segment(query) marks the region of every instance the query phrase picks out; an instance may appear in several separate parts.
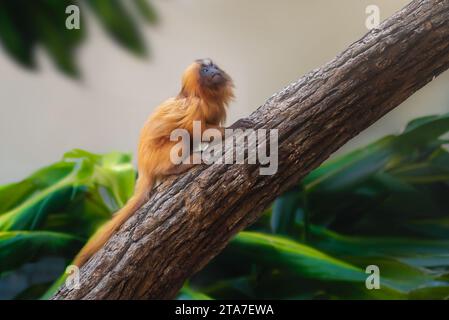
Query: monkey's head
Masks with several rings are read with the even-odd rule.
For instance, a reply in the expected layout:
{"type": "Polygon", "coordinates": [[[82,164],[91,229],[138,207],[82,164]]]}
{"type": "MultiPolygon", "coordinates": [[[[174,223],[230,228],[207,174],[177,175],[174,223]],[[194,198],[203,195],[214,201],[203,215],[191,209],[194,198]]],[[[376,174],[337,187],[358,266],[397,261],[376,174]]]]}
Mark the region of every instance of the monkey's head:
{"type": "Polygon", "coordinates": [[[209,99],[218,99],[227,104],[232,97],[233,99],[233,82],[229,75],[215,64],[209,59],[198,59],[185,70],[182,80],[182,87],[181,94],[185,96],[193,95],[209,99]]]}

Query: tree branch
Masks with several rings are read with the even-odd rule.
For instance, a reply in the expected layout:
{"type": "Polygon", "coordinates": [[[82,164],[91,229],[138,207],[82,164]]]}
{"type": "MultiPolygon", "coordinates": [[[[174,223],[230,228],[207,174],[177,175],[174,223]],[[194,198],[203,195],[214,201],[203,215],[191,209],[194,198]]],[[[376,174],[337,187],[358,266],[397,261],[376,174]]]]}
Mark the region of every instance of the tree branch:
{"type": "Polygon", "coordinates": [[[77,290],[62,287],[52,299],[126,299],[173,298],[186,279],[202,268],[221,251],[235,234],[254,222],[276,197],[298,183],[301,178],[324,161],[328,156],[361,131],[369,126],[449,67],[449,0],[415,0],[348,48],[326,65],[309,73],[270,98],[266,103],[249,116],[256,128],[279,129],[279,168],[276,174],[265,176],[259,174],[260,165],[201,165],[180,176],[169,179],[156,188],[147,204],[131,217],[100,251],[81,269],[81,288],[77,290]]]}

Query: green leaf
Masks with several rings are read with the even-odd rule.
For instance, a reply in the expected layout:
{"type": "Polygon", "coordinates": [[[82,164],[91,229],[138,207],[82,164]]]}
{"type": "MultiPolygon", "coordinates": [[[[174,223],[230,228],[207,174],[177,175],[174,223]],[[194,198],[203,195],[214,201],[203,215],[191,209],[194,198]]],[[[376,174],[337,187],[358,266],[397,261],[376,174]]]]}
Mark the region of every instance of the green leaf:
{"type": "Polygon", "coordinates": [[[449,266],[449,241],[439,241],[414,238],[361,237],[339,235],[323,228],[312,227],[313,240],[311,245],[327,253],[353,263],[365,265],[374,264],[380,267],[382,271],[382,278],[385,278],[391,287],[403,290],[408,290],[431,285],[432,287],[437,283],[436,279],[438,274],[430,269],[437,267],[449,266]]]}
{"type": "Polygon", "coordinates": [[[26,10],[20,10],[20,4],[9,1],[2,1],[0,4],[0,40],[7,53],[20,64],[25,67],[34,69],[36,65],[33,53],[35,42],[33,31],[30,25],[26,10]]]}
{"type": "Polygon", "coordinates": [[[303,216],[303,211],[301,207],[302,201],[302,195],[296,187],[295,189],[289,191],[284,194],[276,199],[273,205],[271,219],[271,228],[273,233],[280,234],[288,235],[296,232],[295,225],[295,221],[297,216],[303,216]]]}
{"type": "MultiPolygon", "coordinates": [[[[91,232],[86,216],[97,217],[90,222],[96,224],[110,217],[110,214],[122,206],[132,194],[135,177],[135,172],[131,163],[131,158],[128,154],[112,153],[101,156],[80,150],[74,150],[65,154],[62,161],[40,170],[21,183],[13,185],[0,189],[0,199],[7,198],[17,190],[22,190],[24,185],[28,186],[27,192],[21,191],[23,201],[15,206],[8,205],[9,210],[0,215],[0,231],[19,230],[33,230],[56,225],[59,218],[61,225],[61,213],[73,212],[71,216],[88,223],[80,226],[91,232]]],[[[69,219],[64,223],[72,227],[77,224],[69,219]]]]}
{"type": "Polygon", "coordinates": [[[205,294],[200,292],[193,289],[188,285],[187,284],[183,286],[183,287],[178,294],[177,299],[178,300],[212,300],[212,298],[205,294]]]}
{"type": "MultiPolygon", "coordinates": [[[[35,57],[36,47],[42,45],[48,53],[59,70],[72,77],[80,77],[80,73],[77,67],[76,54],[79,47],[86,35],[88,19],[85,19],[84,11],[80,14],[81,24],[79,29],[67,29],[65,23],[68,16],[65,10],[70,5],[77,5],[82,10],[91,10],[110,36],[121,45],[135,54],[142,56],[147,52],[139,26],[134,22],[134,18],[127,11],[128,7],[118,0],[4,0],[0,4],[0,41],[8,54],[21,65],[30,69],[35,69],[36,65],[35,57]]],[[[132,4],[148,24],[157,24],[157,15],[152,5],[144,0],[133,0],[132,4]]]]}
{"type": "MultiPolygon", "coordinates": [[[[112,213],[122,206],[133,193],[135,174],[130,155],[114,152],[103,155],[94,154],[86,151],[76,149],[66,153],[61,161],[39,170],[21,182],[15,183],[0,187],[0,232],[3,236],[0,251],[1,267],[0,272],[13,269],[47,255],[63,256],[66,260],[71,260],[76,252],[86,240],[99,226],[110,218],[112,213]]],[[[27,297],[42,292],[42,287],[38,291],[30,290],[23,294],[27,297]]]]}
{"type": "Polygon", "coordinates": [[[43,231],[14,231],[10,232],[0,232],[0,273],[13,269],[27,262],[35,261],[40,258],[53,255],[69,258],[80,249],[83,242],[81,239],[67,234],[43,231]]]}
{"type": "Polygon", "coordinates": [[[37,296],[38,297],[42,296],[47,290],[51,283],[37,283],[39,284],[34,284],[24,290],[14,297],[14,300],[35,300],[37,296]]]}
{"type": "Polygon", "coordinates": [[[391,157],[394,152],[392,148],[394,136],[388,136],[364,148],[350,153],[345,156],[328,162],[315,170],[304,179],[303,183],[308,192],[340,192],[350,188],[386,166],[391,157]]]}
{"type": "Polygon", "coordinates": [[[130,50],[137,55],[142,56],[146,54],[146,49],[139,30],[120,1],[116,0],[110,0],[106,1],[102,0],[86,0],[108,33],[121,45],[130,50]]]}
{"type": "Polygon", "coordinates": [[[56,183],[35,193],[25,201],[13,209],[0,215],[0,231],[17,230],[34,230],[39,228],[51,212],[60,211],[67,203],[74,199],[80,193],[84,192],[86,188],[85,184],[89,183],[85,179],[92,170],[84,161],[73,167],[72,172],[56,183]]]}
{"type": "Polygon", "coordinates": [[[360,269],[356,267],[334,258],[306,245],[301,244],[285,238],[252,232],[240,232],[231,243],[230,250],[233,252],[243,252],[249,257],[265,264],[286,268],[292,272],[297,273],[306,278],[324,279],[327,280],[364,281],[366,277],[364,272],[360,269]]]}
{"type": "Polygon", "coordinates": [[[244,299],[263,298],[297,299],[395,299],[435,297],[447,298],[449,266],[449,222],[447,215],[449,204],[449,154],[442,145],[446,142],[439,137],[449,130],[449,115],[423,117],[411,122],[402,134],[387,136],[365,147],[329,161],[308,175],[299,186],[278,198],[264,217],[265,222],[251,227],[252,232],[241,232],[218,257],[201,272],[190,280],[195,289],[217,299],[239,298],[244,299]],[[367,290],[364,281],[369,276],[365,272],[366,267],[373,264],[380,268],[381,290],[367,290]],[[309,214],[311,218],[310,236],[304,243],[301,234],[309,214]],[[291,239],[260,233],[260,231],[288,235],[291,239]],[[271,218],[271,231],[268,227],[267,217],[271,218]]]}
{"type": "Polygon", "coordinates": [[[449,286],[442,286],[440,287],[429,287],[417,289],[413,291],[409,294],[409,299],[416,300],[439,300],[443,299],[444,300],[448,300],[449,298],[449,286]]]}
{"type": "Polygon", "coordinates": [[[368,256],[384,256],[405,257],[431,255],[436,255],[449,254],[448,250],[449,246],[449,241],[440,241],[420,239],[406,238],[371,237],[349,236],[341,235],[326,229],[314,226],[311,230],[313,238],[312,244],[320,249],[333,254],[345,255],[368,256]]]}
{"type": "Polygon", "coordinates": [[[401,142],[417,145],[423,144],[436,139],[443,135],[445,133],[449,131],[449,113],[445,113],[447,114],[421,117],[411,121],[406,127],[404,131],[400,137],[401,142]]]}
{"type": "Polygon", "coordinates": [[[336,192],[350,188],[373,174],[382,170],[388,170],[391,168],[402,164],[404,160],[411,161],[415,159],[413,156],[416,152],[417,148],[425,148],[421,151],[433,150],[438,149],[442,142],[436,141],[441,135],[449,131],[449,114],[438,116],[432,116],[416,119],[410,123],[402,134],[395,136],[387,136],[363,148],[353,151],[346,155],[329,161],[311,173],[304,179],[303,183],[309,192],[316,191],[336,192]]]}
{"type": "Polygon", "coordinates": [[[84,37],[84,28],[70,30],[65,27],[65,21],[67,17],[65,11],[66,8],[72,1],[60,1],[42,0],[31,5],[33,24],[35,26],[36,36],[39,42],[43,44],[45,48],[52,58],[58,68],[65,73],[73,77],[79,77],[79,72],[75,60],[75,53],[74,49],[84,37]]]}
{"type": "Polygon", "coordinates": [[[134,0],[133,2],[138,10],[138,11],[147,22],[151,24],[154,24],[158,22],[158,17],[154,8],[148,0],[134,0]]]}
{"type": "Polygon", "coordinates": [[[404,299],[407,294],[392,288],[387,284],[383,285],[381,290],[366,290],[365,281],[368,275],[364,271],[365,266],[361,268],[335,258],[311,247],[280,237],[251,232],[241,232],[222,253],[198,275],[191,279],[191,285],[206,294],[216,299],[293,299],[336,298],[379,299],[383,298],[396,299],[404,299]]]}

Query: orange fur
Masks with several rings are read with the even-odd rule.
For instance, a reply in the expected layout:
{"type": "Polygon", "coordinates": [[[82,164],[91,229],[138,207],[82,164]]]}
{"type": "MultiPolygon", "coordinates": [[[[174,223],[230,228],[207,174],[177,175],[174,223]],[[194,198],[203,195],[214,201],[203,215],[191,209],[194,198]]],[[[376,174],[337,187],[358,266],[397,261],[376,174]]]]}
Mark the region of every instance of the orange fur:
{"type": "Polygon", "coordinates": [[[185,70],[182,79],[182,88],[177,97],[169,99],[161,104],[149,118],[142,129],[138,149],[138,169],[139,177],[137,181],[134,195],[122,209],[117,212],[111,220],[98,230],[76,257],[73,263],[80,267],[96,252],[100,249],[115,232],[134,212],[146,202],[155,182],[169,175],[181,173],[189,169],[191,165],[182,164],[176,165],[170,161],[170,152],[172,147],[176,145],[178,141],[170,141],[170,134],[175,129],[186,129],[192,138],[193,130],[193,121],[200,121],[202,130],[210,128],[221,128],[226,118],[226,111],[228,104],[233,97],[233,83],[229,76],[210,61],[206,59],[196,61],[185,70]],[[200,72],[209,66],[215,68],[221,77],[219,84],[215,83],[200,72]]]}

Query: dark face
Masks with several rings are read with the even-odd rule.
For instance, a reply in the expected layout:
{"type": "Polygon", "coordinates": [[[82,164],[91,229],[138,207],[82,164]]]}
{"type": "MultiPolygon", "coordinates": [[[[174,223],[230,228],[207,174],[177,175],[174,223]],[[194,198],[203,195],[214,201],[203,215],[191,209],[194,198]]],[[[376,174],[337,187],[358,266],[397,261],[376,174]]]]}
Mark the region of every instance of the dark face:
{"type": "Polygon", "coordinates": [[[217,89],[226,84],[228,79],[228,77],[224,71],[214,64],[211,60],[207,59],[197,61],[200,66],[199,72],[201,85],[203,85],[210,89],[217,89]]]}

